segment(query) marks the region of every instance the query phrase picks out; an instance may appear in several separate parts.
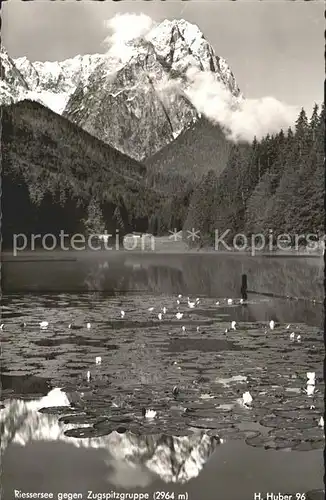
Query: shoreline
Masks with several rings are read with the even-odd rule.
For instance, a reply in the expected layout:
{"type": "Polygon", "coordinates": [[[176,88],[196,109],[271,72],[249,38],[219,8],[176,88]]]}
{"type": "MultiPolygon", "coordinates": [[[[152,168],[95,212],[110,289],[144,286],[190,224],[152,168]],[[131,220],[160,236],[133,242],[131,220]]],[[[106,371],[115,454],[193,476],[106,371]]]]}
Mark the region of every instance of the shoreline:
{"type": "Polygon", "coordinates": [[[136,256],[153,255],[157,254],[162,255],[184,255],[188,256],[195,255],[224,257],[271,258],[282,258],[291,259],[295,258],[306,259],[320,259],[324,260],[324,255],[321,253],[311,253],[296,251],[282,252],[266,252],[262,251],[253,253],[246,251],[220,251],[212,249],[198,249],[178,248],[161,248],[153,250],[149,249],[137,249],[133,250],[119,249],[80,250],[72,249],[65,250],[59,249],[48,251],[44,249],[26,250],[21,251],[15,255],[13,250],[8,249],[1,251],[0,260],[1,263],[14,262],[23,262],[28,261],[32,262],[39,261],[52,261],[73,262],[85,257],[98,256],[101,258],[110,256],[122,256],[131,255],[136,256]]]}

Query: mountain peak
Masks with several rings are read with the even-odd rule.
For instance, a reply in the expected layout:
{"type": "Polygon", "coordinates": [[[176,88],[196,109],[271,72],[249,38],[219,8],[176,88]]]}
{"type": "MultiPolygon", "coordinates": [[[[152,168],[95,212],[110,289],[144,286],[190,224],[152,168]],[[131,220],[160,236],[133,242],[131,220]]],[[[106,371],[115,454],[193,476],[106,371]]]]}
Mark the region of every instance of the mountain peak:
{"type": "Polygon", "coordinates": [[[177,29],[179,30],[181,34],[185,36],[188,40],[199,37],[205,38],[199,27],[195,24],[189,22],[184,19],[176,19],[168,20],[170,19],[165,19],[152,30],[153,31],[157,30],[163,32],[172,32],[177,29]]]}
{"type": "Polygon", "coordinates": [[[175,19],[171,20],[165,20],[150,31],[146,38],[154,45],[157,55],[164,60],[165,64],[169,64],[170,68],[178,73],[185,73],[190,67],[195,68],[201,71],[213,73],[230,91],[235,96],[240,96],[240,91],[237,85],[233,74],[225,60],[216,55],[214,49],[206,39],[198,26],[183,19],[175,19]]]}

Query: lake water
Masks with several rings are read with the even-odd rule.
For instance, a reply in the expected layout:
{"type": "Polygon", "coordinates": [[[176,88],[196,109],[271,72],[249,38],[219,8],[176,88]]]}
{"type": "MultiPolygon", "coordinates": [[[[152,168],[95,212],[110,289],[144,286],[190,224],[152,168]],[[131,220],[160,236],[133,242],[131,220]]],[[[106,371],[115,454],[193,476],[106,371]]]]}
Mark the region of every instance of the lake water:
{"type": "Polygon", "coordinates": [[[324,408],[323,358],[323,262],[319,259],[248,257],[191,254],[187,255],[121,252],[89,254],[52,254],[53,256],[24,254],[24,261],[3,256],[2,273],[2,381],[1,434],[3,499],[15,498],[13,491],[52,492],[81,492],[87,499],[87,491],[143,493],[166,492],[160,498],[168,500],[173,491],[175,500],[250,500],[260,491],[262,500],[266,492],[290,494],[311,492],[305,498],[322,499],[324,431],[318,424],[324,408]],[[250,293],[245,305],[239,302],[242,274],[247,274],[250,293]],[[316,382],[313,393],[307,390],[307,372],[316,372],[316,382]],[[141,408],[154,409],[158,414],[151,420],[143,417],[141,408]],[[254,401],[247,407],[243,405],[242,396],[248,390],[254,401]],[[200,301],[193,309],[188,306],[187,295],[200,301]],[[41,320],[50,323],[46,329],[39,328],[41,320]],[[277,323],[273,331],[268,324],[272,318],[277,323]],[[236,331],[229,328],[233,320],[237,322],[236,331]],[[261,295],[257,292],[283,297],[277,298],[261,295]],[[178,386],[178,395],[171,393],[174,386],[178,386]],[[176,312],[184,313],[182,319],[177,319],[176,312]],[[102,364],[94,363],[100,355],[102,364]]]}

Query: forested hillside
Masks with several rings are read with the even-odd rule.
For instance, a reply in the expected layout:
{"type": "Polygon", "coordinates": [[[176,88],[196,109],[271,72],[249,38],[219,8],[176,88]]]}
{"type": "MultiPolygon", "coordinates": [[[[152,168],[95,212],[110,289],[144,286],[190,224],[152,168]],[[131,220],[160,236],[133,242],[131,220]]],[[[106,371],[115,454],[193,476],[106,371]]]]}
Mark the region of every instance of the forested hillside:
{"type": "Polygon", "coordinates": [[[251,143],[229,143],[219,128],[211,126],[204,120],[182,134],[176,141],[147,161],[147,167],[105,144],[62,117],[35,102],[24,101],[2,108],[2,240],[5,246],[10,245],[14,233],[58,234],[62,230],[68,233],[102,233],[105,229],[109,232],[119,229],[120,235],[136,230],[162,236],[175,228],[200,231],[201,240],[195,238],[194,245],[211,245],[214,241],[214,231],[218,229],[220,234],[229,229],[226,241],[231,241],[235,233],[244,233],[247,237],[256,232],[266,235],[272,230],[275,237],[281,233],[300,234],[324,234],[324,138],[325,134],[324,111],[316,106],[309,121],[303,108],[293,128],[251,143]]]}
{"type": "Polygon", "coordinates": [[[57,234],[62,230],[69,234],[78,232],[85,233],[89,232],[98,233],[106,229],[111,232],[118,228],[123,234],[137,228],[146,231],[150,215],[159,211],[165,199],[159,192],[145,187],[146,167],[100,141],[59,115],[38,103],[29,101],[23,101],[17,104],[2,107],[2,235],[4,246],[10,245],[13,233],[36,234],[57,234]]]}
{"type": "Polygon", "coordinates": [[[234,144],[225,169],[219,177],[213,170],[206,174],[195,190],[190,201],[190,206],[184,226],[185,231],[194,227],[201,232],[202,239],[201,243],[212,243],[215,228],[222,232],[230,228],[227,240],[231,241],[235,234],[241,232],[248,236],[254,233],[261,233],[267,236],[271,229],[275,237],[281,233],[298,234],[324,234],[324,193],[325,189],[324,158],[325,120],[324,106],[320,111],[316,105],[309,121],[305,111],[301,110],[293,129],[283,130],[272,136],[268,135],[259,142],[255,139],[252,144],[234,144]]]}
{"type": "Polygon", "coordinates": [[[223,131],[220,126],[211,124],[207,119],[202,118],[183,132],[172,142],[163,148],[153,156],[146,160],[145,164],[148,168],[148,174],[147,185],[162,189],[169,192],[179,193],[183,193],[192,188],[203,178],[201,177],[211,169],[218,175],[223,171],[227,163],[231,149],[232,143],[226,139],[223,131]]]}

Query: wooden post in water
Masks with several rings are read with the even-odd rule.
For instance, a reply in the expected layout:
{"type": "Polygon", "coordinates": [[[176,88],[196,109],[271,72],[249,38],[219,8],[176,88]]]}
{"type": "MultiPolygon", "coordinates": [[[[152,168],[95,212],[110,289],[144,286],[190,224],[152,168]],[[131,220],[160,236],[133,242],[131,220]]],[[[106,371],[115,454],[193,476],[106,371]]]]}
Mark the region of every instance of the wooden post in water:
{"type": "Polygon", "coordinates": [[[247,276],[246,274],[242,274],[241,294],[241,296],[243,300],[247,300],[247,276]]]}

